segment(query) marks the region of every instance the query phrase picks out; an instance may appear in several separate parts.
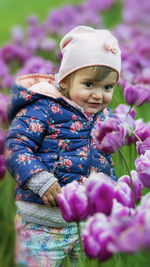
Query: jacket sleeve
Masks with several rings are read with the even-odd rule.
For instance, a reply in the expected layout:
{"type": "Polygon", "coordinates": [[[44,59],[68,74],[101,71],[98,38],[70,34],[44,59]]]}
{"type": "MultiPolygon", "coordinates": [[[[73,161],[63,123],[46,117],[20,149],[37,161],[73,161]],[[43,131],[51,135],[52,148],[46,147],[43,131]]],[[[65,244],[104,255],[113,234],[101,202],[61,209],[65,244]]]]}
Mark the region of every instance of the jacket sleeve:
{"type": "Polygon", "coordinates": [[[5,157],[6,165],[11,174],[17,182],[21,185],[25,185],[28,179],[37,173],[47,169],[47,168],[36,154],[40,147],[43,138],[45,134],[47,129],[48,114],[48,101],[46,98],[42,98],[29,105],[24,107],[16,116],[12,123],[7,136],[5,143],[5,157]]]}

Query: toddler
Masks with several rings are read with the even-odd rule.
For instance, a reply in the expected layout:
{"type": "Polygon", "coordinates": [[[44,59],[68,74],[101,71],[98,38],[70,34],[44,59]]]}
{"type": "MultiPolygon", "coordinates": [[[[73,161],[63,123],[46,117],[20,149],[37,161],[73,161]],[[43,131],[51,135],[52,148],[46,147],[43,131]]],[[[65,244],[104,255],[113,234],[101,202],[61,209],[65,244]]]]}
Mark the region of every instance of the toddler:
{"type": "Polygon", "coordinates": [[[17,208],[17,213],[15,219],[15,224],[17,236],[16,249],[16,263],[28,266],[58,266],[68,251],[70,251],[78,245],[77,234],[77,229],[75,223],[68,223],[63,220],[57,202],[57,194],[61,192],[61,187],[75,180],[82,184],[88,178],[91,172],[102,172],[110,176],[111,179],[116,180],[112,159],[112,155],[101,152],[97,150],[91,136],[91,132],[98,122],[113,116],[112,111],[108,107],[113,95],[113,92],[119,78],[121,66],[121,56],[117,39],[107,30],[100,30],[85,26],[78,26],[64,36],[60,43],[60,47],[62,54],[62,59],[59,71],[55,76],[47,74],[31,74],[20,77],[19,76],[12,87],[11,102],[9,108],[8,115],[11,125],[5,144],[5,158],[8,170],[16,181],[15,195],[17,208]]]}

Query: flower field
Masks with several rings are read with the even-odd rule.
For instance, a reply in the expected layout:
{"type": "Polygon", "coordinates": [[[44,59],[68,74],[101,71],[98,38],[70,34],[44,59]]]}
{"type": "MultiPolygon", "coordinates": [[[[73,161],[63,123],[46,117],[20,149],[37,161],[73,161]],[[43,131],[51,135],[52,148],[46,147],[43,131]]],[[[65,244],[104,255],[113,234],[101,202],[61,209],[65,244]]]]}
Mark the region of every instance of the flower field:
{"type": "MultiPolygon", "coordinates": [[[[67,185],[59,197],[59,203],[63,217],[67,222],[76,221],[78,226],[81,243],[81,256],[74,266],[104,267],[149,266],[150,258],[150,151],[150,114],[149,110],[150,96],[150,33],[149,29],[150,23],[150,4],[149,0],[140,1],[136,0],[96,0],[72,1],[63,4],[59,1],[48,1],[41,5],[40,1],[36,0],[36,9],[32,3],[30,9],[22,5],[22,13],[17,11],[18,0],[7,0],[11,7],[13,1],[16,8],[12,17],[5,18],[4,28],[0,24],[0,30],[2,34],[0,52],[0,266],[11,267],[15,266],[14,261],[15,234],[13,222],[16,210],[13,194],[15,183],[6,169],[4,157],[4,142],[9,126],[7,118],[7,107],[10,97],[10,89],[16,76],[31,73],[57,73],[61,58],[59,47],[60,38],[68,31],[78,25],[87,25],[96,28],[109,28],[119,40],[122,56],[122,71],[119,83],[115,89],[113,99],[110,106],[114,113],[114,117],[98,124],[96,130],[91,134],[96,144],[96,149],[100,149],[105,153],[113,153],[113,159],[115,166],[115,172],[119,179],[115,184],[106,176],[102,174],[92,174],[85,186],[80,185],[75,182],[67,185]],[[80,232],[80,221],[86,221],[82,234],[80,232]],[[26,22],[23,23],[21,16],[26,16],[26,22]],[[6,27],[10,27],[10,35],[6,31],[6,27]],[[18,26],[14,26],[13,17],[15,21],[18,26]],[[66,194],[71,191],[72,195],[66,194]]],[[[63,267],[72,266],[68,258],[64,260],[63,267]]],[[[3,1],[1,13],[6,7],[3,1]]]]}

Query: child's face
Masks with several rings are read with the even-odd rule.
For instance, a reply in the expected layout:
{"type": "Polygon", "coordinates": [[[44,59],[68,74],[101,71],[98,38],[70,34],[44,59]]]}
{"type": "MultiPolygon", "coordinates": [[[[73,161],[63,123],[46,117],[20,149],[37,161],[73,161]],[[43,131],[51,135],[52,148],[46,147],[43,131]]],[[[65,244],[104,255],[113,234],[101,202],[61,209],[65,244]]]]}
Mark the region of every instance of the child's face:
{"type": "Polygon", "coordinates": [[[84,109],[87,113],[91,114],[95,114],[100,111],[101,111],[106,107],[108,106],[112,98],[113,93],[115,85],[116,85],[117,77],[117,73],[114,71],[110,72],[106,78],[104,80],[100,81],[94,81],[92,78],[93,74],[92,73],[92,68],[88,67],[89,68],[84,68],[80,70],[76,71],[75,75],[70,83],[69,92],[69,96],[71,100],[84,109]]]}

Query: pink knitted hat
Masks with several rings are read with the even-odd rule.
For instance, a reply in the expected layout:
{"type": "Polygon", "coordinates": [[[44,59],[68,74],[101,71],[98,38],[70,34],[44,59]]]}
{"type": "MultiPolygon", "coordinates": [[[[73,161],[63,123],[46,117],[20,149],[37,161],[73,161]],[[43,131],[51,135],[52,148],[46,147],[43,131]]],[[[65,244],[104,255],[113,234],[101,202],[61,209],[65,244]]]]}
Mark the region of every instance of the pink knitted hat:
{"type": "Polygon", "coordinates": [[[118,74],[118,80],[120,75],[121,65],[121,54],[117,39],[107,30],[95,29],[85,26],[78,26],[66,34],[62,39],[60,43],[60,48],[63,56],[62,59],[58,75],[58,80],[59,84],[66,76],[79,69],[90,66],[97,65],[101,65],[109,67],[115,70],[118,74]]]}

